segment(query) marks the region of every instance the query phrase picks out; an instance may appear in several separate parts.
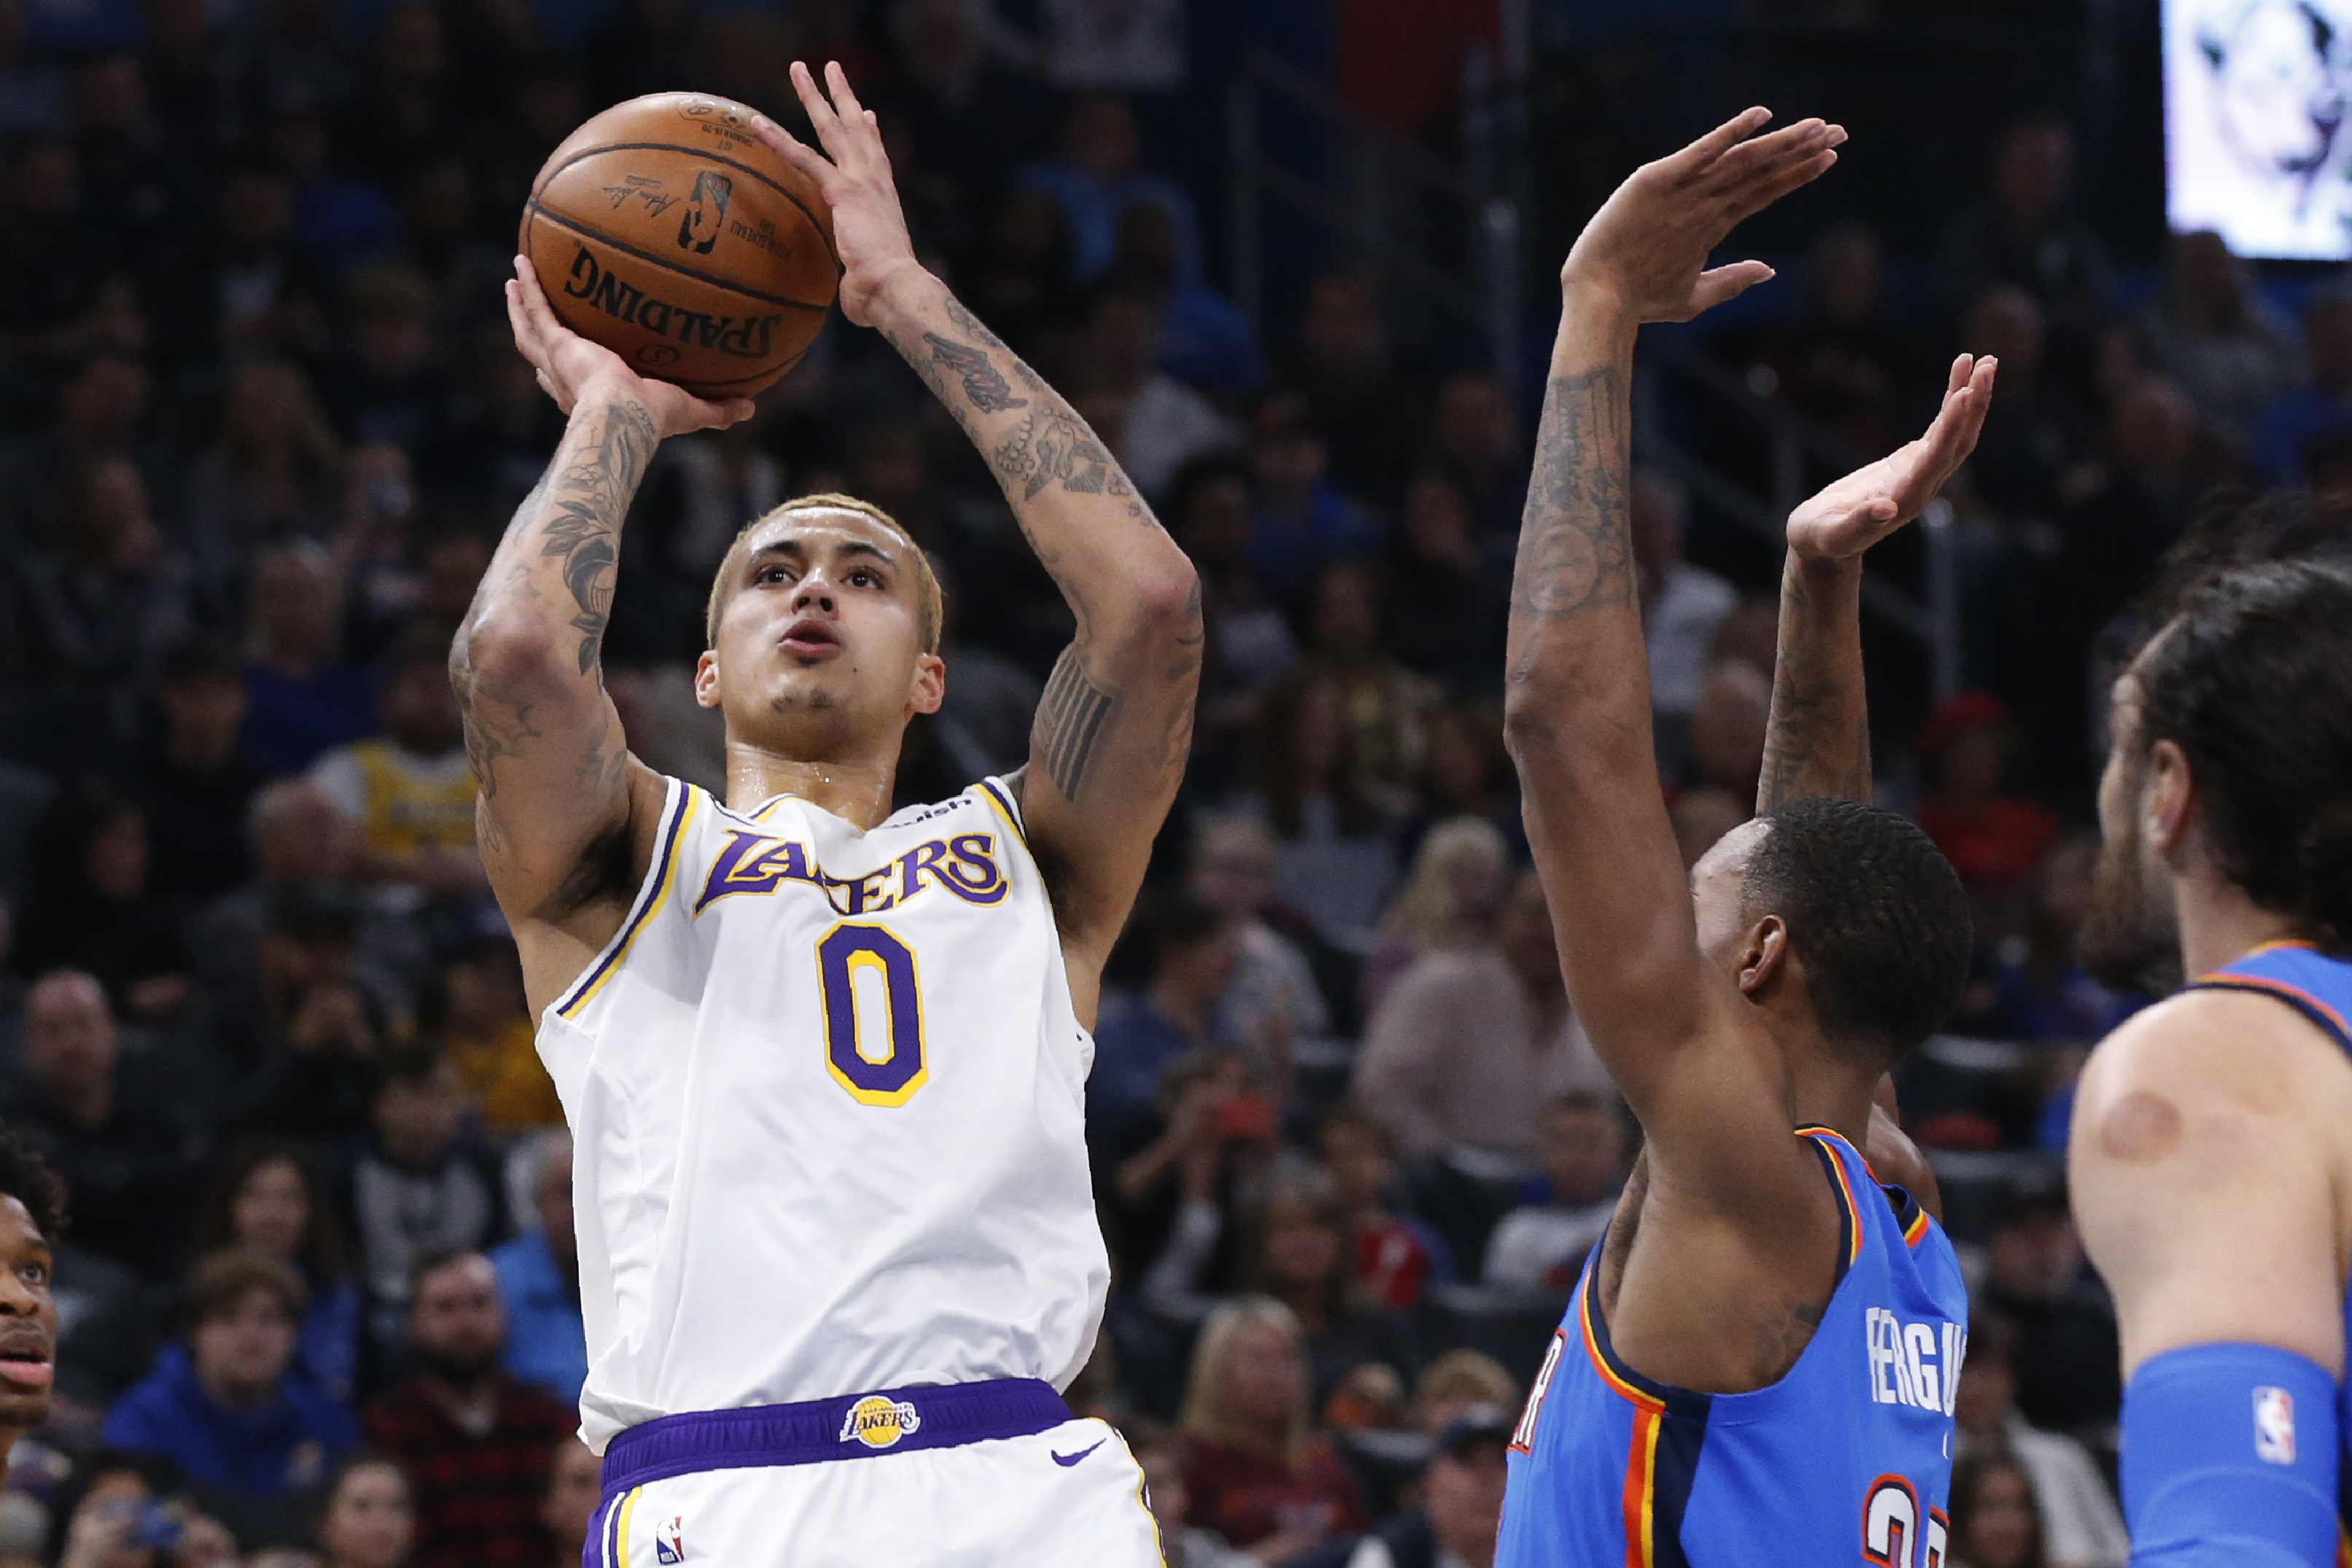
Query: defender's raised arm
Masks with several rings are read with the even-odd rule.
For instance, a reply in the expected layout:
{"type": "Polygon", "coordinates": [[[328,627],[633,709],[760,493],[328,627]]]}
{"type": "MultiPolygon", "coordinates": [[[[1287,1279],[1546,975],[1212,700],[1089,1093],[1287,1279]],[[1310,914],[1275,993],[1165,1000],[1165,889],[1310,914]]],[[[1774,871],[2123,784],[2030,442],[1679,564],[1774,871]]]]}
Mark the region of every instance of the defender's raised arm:
{"type": "Polygon", "coordinates": [[[553,317],[529,262],[519,256],[506,302],[518,345],[570,421],[550,466],[511,521],[452,646],[450,667],[478,786],[478,838],[493,892],[515,929],[534,1011],[557,996],[611,936],[650,856],[651,824],[661,801],[661,782],[628,756],[619,720],[604,685],[600,653],[614,586],[620,526],[658,444],[665,436],[733,423],[751,412],[748,401],[708,403],[668,383],[637,377],[618,356],[570,332],[553,317]]]}
{"type": "Polygon", "coordinates": [[[1755,261],[1706,270],[1706,256],[1736,223],[1829,169],[1843,131],[1812,120],[1759,137],[1766,113],[1752,110],[1677,153],[1636,171],[1585,227],[1562,270],[1563,305],[1516,564],[1507,658],[1507,734],[1522,779],[1528,836],[1551,900],[1566,978],[1580,1020],[1654,1141],[1676,1122],[1707,1123],[1704,1103],[1735,1106],[1782,1145],[1788,1132],[1748,1082],[1674,1071],[1684,1052],[1702,1039],[1705,1012],[1720,984],[1700,956],[1688,888],[1664,808],[1653,752],[1647,674],[1629,528],[1630,384],[1635,332],[1643,321],[1686,319],[1771,275],[1755,261]]]}
{"type": "Polygon", "coordinates": [[[1085,972],[1072,974],[1082,1017],[1091,1017],[1095,977],[1139,887],[1152,841],[1172,801],[1189,748],[1202,632],[1196,576],[1100,440],[1060,396],[915,260],[875,116],[859,104],[838,65],[827,66],[825,91],[796,63],[793,78],[824,151],[822,155],[763,120],[758,133],[819,183],[832,207],[835,242],[845,270],[838,300],[850,321],[877,329],[932,389],[988,461],[1028,540],[1074,610],[1078,630],[1048,684],[1035,720],[1021,797],[1028,835],[1053,879],[1056,915],[1065,946],[1085,972]]]}

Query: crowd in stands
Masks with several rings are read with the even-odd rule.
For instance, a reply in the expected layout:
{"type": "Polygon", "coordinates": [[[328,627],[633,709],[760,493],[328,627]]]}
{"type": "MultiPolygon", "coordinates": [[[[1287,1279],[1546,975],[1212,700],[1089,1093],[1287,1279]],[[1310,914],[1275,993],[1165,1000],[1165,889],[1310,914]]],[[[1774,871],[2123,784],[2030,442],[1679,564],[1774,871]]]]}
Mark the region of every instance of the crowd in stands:
{"type": "MultiPolygon", "coordinates": [[[[562,419],[511,347],[499,297],[525,190],[546,151],[606,102],[691,81],[782,111],[784,60],[840,57],[880,116],[922,255],[1095,424],[1202,573],[1209,631],[1194,755],[1096,1029],[1088,1138],[1116,1285],[1100,1350],[1069,1397],[1119,1425],[1146,1469],[1171,1565],[1485,1568],[1500,1506],[1504,1449],[1535,1366],[1632,1165],[1637,1137],[1568,1003],[1501,737],[1502,633],[1534,410],[1473,353],[1399,335],[1379,275],[1339,257],[1261,329],[1214,287],[1197,187],[1162,172],[1167,5],[1136,4],[1126,39],[1018,51],[966,0],[730,7],[634,0],[570,9],[470,0],[149,0],[119,46],[47,48],[0,5],[0,1108],[70,1184],[57,1408],[0,1490],[0,1568],[428,1568],[577,1562],[598,1481],[570,1411],[586,1372],[562,1110],[537,1058],[514,946],[486,892],[446,650],[505,521],[551,452],[562,419]]],[[[2179,237],[2158,279],[2134,284],[2075,214],[2066,124],[2029,117],[1993,146],[1983,193],[1927,256],[1890,258],[1867,225],[1832,224],[1781,285],[1725,316],[1706,346],[1856,455],[1877,456],[1924,425],[1953,350],[1997,353],[2000,383],[1978,455],[1954,484],[1966,691],[1877,734],[1883,796],[1927,826],[1975,896],[1981,952],[1953,1043],[1903,1080],[1911,1128],[1930,1151],[2054,1151],[2083,1051],[2132,1008],[2073,960],[2090,881],[2105,634],[2216,486],[2352,483],[2352,287],[2276,294],[2210,234],[2179,237]]],[[[666,444],[629,518],[604,660],[635,750],[658,768],[716,786],[719,737],[688,692],[709,576],[739,524],[793,495],[846,490],[889,510],[934,554],[948,589],[946,706],[909,734],[899,798],[934,800],[1024,760],[1031,708],[1072,622],[961,434],[879,340],[836,322],[749,423],[666,444]]],[[[2111,1568],[2127,1556],[2111,1490],[2116,1329],[2053,1185],[2017,1180],[1954,1208],[1979,1302],[1959,1400],[1951,1559],[1970,1568],[2111,1568]]],[[[1631,500],[1662,765],[1686,859],[1748,816],[1764,751],[1777,586],[1706,566],[1707,514],[1642,454],[1631,500]]]]}

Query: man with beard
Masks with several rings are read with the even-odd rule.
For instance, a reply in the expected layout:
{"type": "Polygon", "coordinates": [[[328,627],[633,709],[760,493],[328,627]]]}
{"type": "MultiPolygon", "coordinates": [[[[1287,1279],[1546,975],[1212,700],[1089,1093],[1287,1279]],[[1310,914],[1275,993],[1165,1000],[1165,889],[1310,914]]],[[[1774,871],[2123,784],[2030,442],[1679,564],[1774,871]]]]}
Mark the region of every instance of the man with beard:
{"type": "Polygon", "coordinates": [[[0,1279],[0,1455],[5,1455],[18,1438],[48,1420],[58,1320],[51,1283],[51,1244],[64,1228],[66,1191],[60,1179],[8,1126],[0,1124],[0,1262],[5,1262],[5,1279],[0,1279]]]}
{"type": "Polygon", "coordinates": [[[409,1316],[410,1343],[423,1368],[414,1379],[382,1397],[367,1413],[364,1425],[370,1443],[401,1462],[416,1491],[415,1568],[491,1568],[509,1564],[537,1568],[548,1559],[551,1534],[542,1516],[551,1453],[576,1421],[571,1408],[499,1368],[508,1328],[495,1270],[486,1256],[447,1252],[425,1260],[415,1271],[409,1316]]]}
{"type": "Polygon", "coordinates": [[[2343,1379],[2352,1314],[2345,1281],[2352,1245],[2352,570],[2293,559],[2221,570],[2173,598],[2115,685],[2111,750],[2098,800],[2105,842],[2083,956],[2103,980],[2158,985],[2183,973],[2202,977],[2116,1029],[2095,1051],[2079,1089],[2069,1157],[2074,1202],[2083,1239],[2116,1299],[2124,1361],[2122,1493],[2138,1562],[2175,1568],[2282,1568],[2337,1563],[2342,1540],[2343,1379]]]}

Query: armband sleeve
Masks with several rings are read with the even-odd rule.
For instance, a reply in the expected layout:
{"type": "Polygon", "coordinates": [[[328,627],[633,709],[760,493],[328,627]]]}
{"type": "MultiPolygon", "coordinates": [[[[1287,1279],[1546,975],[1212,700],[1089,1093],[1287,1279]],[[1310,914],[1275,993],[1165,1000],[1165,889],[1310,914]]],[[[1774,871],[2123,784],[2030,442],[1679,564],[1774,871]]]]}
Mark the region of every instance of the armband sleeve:
{"type": "Polygon", "coordinates": [[[2125,1392],[2122,1420],[2121,1490],[2138,1568],[2335,1568],[2338,1551],[2336,1385],[2325,1370],[2305,1357],[2274,1347],[2250,1343],[2207,1343],[2170,1351],[2140,1365],[2125,1392]]]}

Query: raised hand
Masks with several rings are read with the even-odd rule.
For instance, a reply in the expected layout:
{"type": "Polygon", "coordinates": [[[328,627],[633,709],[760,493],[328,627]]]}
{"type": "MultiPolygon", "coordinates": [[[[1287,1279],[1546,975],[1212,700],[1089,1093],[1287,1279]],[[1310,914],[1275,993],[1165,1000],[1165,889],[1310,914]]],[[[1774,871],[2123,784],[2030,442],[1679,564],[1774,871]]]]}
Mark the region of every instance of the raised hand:
{"type": "Polygon", "coordinates": [[[1561,270],[1564,289],[1598,291],[1645,321],[1685,321],[1773,276],[1772,268],[1753,260],[1706,269],[1706,259],[1737,224],[1832,168],[1844,129],[1811,118],[1767,135],[1756,134],[1771,116],[1759,107],[1748,110],[1673,155],[1643,166],[1627,178],[1586,225],[1561,270]]]}
{"type": "Polygon", "coordinates": [[[827,62],[825,88],[822,90],[804,64],[796,60],[791,67],[791,79],[824,152],[811,149],[764,116],[754,116],[754,134],[819,185],[831,209],[835,246],[844,269],[837,298],[845,317],[857,326],[877,326],[875,308],[880,293],[894,272],[918,267],[876,117],[860,104],[837,62],[827,62]]]}
{"type": "Polygon", "coordinates": [[[602,382],[643,405],[655,422],[656,436],[663,438],[705,429],[724,428],[751,415],[754,406],[749,398],[713,402],[697,397],[671,382],[639,375],[617,354],[572,331],[558,319],[547,300],[533,266],[520,255],[514,260],[516,277],[505,285],[507,308],[517,347],[534,369],[539,384],[553,398],[568,419],[584,389],[602,382]]]}
{"type": "Polygon", "coordinates": [[[1940,410],[1927,433],[1895,452],[1837,480],[1791,511],[1787,527],[1788,546],[1798,555],[1812,559],[1843,560],[1856,558],[1920,513],[1973,450],[1990,406],[1997,371],[1997,360],[1960,354],[1952,364],[1940,410]]]}

